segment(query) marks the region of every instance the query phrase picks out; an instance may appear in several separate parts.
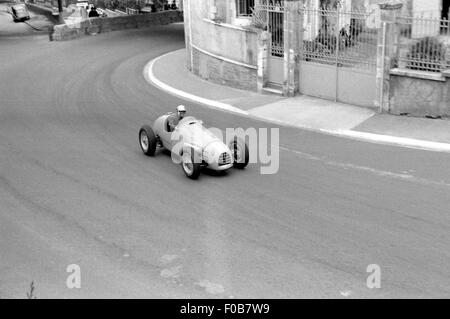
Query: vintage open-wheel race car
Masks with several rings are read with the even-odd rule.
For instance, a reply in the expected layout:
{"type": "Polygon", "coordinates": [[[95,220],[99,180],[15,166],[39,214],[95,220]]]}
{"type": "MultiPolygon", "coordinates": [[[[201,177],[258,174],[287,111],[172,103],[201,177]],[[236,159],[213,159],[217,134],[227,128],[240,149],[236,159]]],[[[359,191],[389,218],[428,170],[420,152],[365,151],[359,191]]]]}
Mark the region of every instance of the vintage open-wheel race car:
{"type": "Polygon", "coordinates": [[[227,144],[216,134],[211,130],[205,128],[202,121],[190,116],[183,118],[178,124],[172,132],[169,122],[169,116],[174,116],[171,112],[156,119],[152,126],[148,125],[143,125],[139,131],[139,143],[144,154],[148,156],[154,156],[157,148],[161,147],[171,151],[173,158],[178,158],[182,168],[187,177],[193,179],[197,179],[203,166],[218,171],[228,170],[232,167],[243,169],[249,164],[249,150],[247,145],[242,139],[237,136],[233,136],[227,144]]]}

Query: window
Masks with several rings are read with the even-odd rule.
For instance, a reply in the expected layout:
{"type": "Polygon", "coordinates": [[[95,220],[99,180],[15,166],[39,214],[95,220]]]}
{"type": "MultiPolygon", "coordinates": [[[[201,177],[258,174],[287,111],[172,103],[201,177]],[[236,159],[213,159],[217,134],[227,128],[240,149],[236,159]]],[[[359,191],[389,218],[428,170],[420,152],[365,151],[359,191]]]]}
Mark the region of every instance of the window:
{"type": "Polygon", "coordinates": [[[255,0],[237,0],[237,16],[251,16],[252,12],[253,7],[254,9],[255,0]]]}

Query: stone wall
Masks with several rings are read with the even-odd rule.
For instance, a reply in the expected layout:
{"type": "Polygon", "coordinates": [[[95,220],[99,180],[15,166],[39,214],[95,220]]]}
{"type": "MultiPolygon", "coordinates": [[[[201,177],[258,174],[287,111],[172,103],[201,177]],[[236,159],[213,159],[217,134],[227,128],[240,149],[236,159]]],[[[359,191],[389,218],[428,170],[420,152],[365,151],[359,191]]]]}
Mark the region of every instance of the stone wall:
{"type": "Polygon", "coordinates": [[[257,71],[256,69],[233,63],[205,53],[194,48],[193,49],[193,73],[207,80],[220,84],[240,89],[255,91],[257,90],[257,71]]]}
{"type": "Polygon", "coordinates": [[[163,25],[176,22],[183,22],[183,11],[171,10],[152,13],[137,15],[124,16],[100,18],[91,18],[76,24],[69,24],[55,25],[50,39],[57,41],[71,40],[88,35],[118,30],[139,28],[143,28],[155,25],[163,25]]]}
{"type": "Polygon", "coordinates": [[[417,116],[428,116],[432,117],[445,116],[450,116],[450,71],[435,74],[428,72],[407,70],[393,69],[390,76],[391,87],[390,94],[390,109],[388,113],[400,115],[398,114],[417,116]]]}

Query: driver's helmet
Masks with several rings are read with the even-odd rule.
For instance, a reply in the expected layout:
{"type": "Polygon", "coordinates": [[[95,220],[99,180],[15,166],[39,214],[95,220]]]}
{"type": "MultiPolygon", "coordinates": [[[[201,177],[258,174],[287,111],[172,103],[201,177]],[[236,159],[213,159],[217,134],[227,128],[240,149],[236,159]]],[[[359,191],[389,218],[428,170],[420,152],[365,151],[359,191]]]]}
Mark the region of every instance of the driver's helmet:
{"type": "Polygon", "coordinates": [[[184,117],[185,113],[186,113],[186,109],[184,105],[180,105],[178,106],[177,107],[177,112],[180,117],[184,117]]]}

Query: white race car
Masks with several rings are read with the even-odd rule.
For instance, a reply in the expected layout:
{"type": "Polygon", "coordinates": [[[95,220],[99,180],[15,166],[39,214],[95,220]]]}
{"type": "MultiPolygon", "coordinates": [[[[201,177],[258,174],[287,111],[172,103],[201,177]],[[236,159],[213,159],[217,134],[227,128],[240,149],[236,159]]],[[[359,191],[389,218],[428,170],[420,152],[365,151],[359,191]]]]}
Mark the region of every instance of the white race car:
{"type": "Polygon", "coordinates": [[[173,158],[177,158],[181,161],[181,166],[186,176],[192,179],[197,179],[200,173],[201,167],[207,167],[213,170],[222,171],[226,170],[232,167],[241,168],[245,168],[249,161],[249,152],[247,144],[235,135],[230,141],[228,146],[214,133],[203,126],[203,122],[191,116],[186,117],[181,120],[171,133],[168,118],[174,114],[169,113],[156,119],[152,127],[149,125],[143,125],[139,131],[139,140],[141,148],[144,154],[148,156],[154,156],[157,147],[162,147],[171,151],[173,158]]]}

